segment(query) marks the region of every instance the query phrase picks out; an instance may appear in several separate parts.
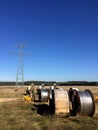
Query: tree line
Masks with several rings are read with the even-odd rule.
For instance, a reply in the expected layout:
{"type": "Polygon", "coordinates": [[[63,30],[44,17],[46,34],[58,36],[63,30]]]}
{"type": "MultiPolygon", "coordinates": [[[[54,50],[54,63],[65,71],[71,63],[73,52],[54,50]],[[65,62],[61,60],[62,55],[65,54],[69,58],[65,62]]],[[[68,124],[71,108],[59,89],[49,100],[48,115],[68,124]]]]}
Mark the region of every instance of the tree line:
{"type": "MultiPolygon", "coordinates": [[[[55,84],[58,86],[98,86],[98,82],[96,81],[90,81],[92,82],[84,81],[72,81],[62,82],[48,81],[24,81],[24,85],[31,85],[33,83],[35,85],[40,85],[44,84],[46,86],[53,86],[55,84]]],[[[0,85],[1,86],[7,86],[5,85],[10,86],[11,85],[15,86],[16,84],[16,82],[14,82],[8,81],[10,82],[6,81],[8,82],[3,81],[3,83],[1,80],[0,85]]]]}

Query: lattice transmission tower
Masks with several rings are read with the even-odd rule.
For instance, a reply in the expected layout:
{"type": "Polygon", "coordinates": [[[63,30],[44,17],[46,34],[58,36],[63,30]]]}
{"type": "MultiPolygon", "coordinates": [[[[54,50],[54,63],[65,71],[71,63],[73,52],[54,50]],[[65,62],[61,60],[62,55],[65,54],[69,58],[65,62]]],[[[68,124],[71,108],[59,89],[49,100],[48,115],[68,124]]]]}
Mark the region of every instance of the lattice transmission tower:
{"type": "Polygon", "coordinates": [[[20,86],[20,85],[24,86],[24,73],[23,60],[23,56],[25,55],[29,55],[25,53],[24,54],[23,48],[24,50],[25,46],[23,43],[20,43],[18,47],[19,51],[18,49],[18,53],[16,53],[18,56],[18,64],[16,76],[16,87],[20,86]]]}

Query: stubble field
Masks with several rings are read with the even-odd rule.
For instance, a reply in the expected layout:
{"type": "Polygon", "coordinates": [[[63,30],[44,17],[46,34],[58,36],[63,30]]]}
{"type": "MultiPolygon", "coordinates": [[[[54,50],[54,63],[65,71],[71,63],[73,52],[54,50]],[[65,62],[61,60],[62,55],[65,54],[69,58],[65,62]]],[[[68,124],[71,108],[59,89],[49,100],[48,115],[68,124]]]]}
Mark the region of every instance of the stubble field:
{"type": "MultiPolygon", "coordinates": [[[[17,90],[13,85],[12,87],[4,86],[0,86],[0,130],[40,130],[75,130],[77,129],[82,130],[87,129],[91,130],[93,129],[98,130],[98,104],[96,104],[96,108],[95,113],[93,117],[80,116],[72,117],[71,116],[66,118],[67,117],[62,117],[54,115],[50,115],[47,108],[48,106],[44,104],[43,106],[40,104],[38,108],[38,103],[24,101],[24,97],[23,95],[25,92],[26,88],[24,87],[25,88],[19,87],[17,90]],[[44,108],[44,113],[43,111],[44,108]],[[42,108],[43,107],[43,110],[42,108]]],[[[79,89],[80,90],[90,89],[92,92],[94,96],[98,96],[98,86],[74,86],[74,87],[79,89]]],[[[64,86],[64,88],[68,89],[72,86],[64,86]]],[[[37,88],[37,86],[34,87],[37,88]]],[[[61,87],[60,85],[59,87],[61,87]]]]}

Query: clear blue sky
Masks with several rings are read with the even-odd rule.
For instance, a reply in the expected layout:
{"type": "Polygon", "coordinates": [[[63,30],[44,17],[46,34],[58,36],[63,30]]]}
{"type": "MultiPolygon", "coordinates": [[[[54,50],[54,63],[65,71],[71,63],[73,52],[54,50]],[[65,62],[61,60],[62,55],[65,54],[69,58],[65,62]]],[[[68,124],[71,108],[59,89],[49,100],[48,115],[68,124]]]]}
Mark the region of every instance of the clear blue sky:
{"type": "Polygon", "coordinates": [[[18,60],[18,55],[11,55],[11,53],[18,51],[17,44],[23,42],[26,44],[27,48],[24,49],[24,52],[31,54],[31,56],[24,56],[24,79],[29,80],[62,81],[70,81],[75,80],[80,81],[98,81],[98,0],[0,0],[0,81],[16,81],[16,76],[18,60]]]}

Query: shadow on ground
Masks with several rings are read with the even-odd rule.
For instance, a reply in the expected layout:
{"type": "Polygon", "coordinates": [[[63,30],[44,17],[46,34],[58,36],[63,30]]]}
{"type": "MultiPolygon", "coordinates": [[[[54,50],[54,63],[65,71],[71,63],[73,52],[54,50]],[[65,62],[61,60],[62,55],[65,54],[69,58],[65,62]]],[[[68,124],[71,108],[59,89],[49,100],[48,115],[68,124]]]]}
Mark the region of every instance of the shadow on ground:
{"type": "MultiPolygon", "coordinates": [[[[36,104],[38,105],[34,104],[35,108],[36,107],[38,115],[39,114],[45,116],[45,115],[49,115],[50,114],[50,110],[48,105],[46,104],[36,104]]],[[[32,108],[32,110],[33,110],[33,109],[32,108]]]]}

